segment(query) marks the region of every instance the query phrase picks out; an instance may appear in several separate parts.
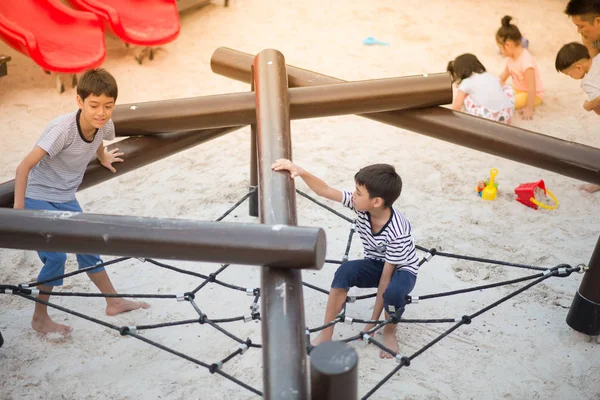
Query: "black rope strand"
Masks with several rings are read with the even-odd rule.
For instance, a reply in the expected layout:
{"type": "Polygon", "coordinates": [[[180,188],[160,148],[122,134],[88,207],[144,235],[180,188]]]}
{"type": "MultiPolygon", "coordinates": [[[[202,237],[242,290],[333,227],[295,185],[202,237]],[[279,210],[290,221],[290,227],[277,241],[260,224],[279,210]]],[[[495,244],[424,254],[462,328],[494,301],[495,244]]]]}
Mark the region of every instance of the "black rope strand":
{"type": "Polygon", "coordinates": [[[191,271],[190,271],[175,267],[171,265],[167,264],[151,259],[146,259],[146,261],[162,268],[168,269],[182,274],[189,275],[197,277],[204,279],[208,279],[208,277],[209,276],[191,271]]]}
{"type": "Polygon", "coordinates": [[[500,265],[504,266],[543,271],[547,268],[533,266],[524,264],[506,262],[502,261],[470,256],[460,255],[450,253],[438,252],[435,254],[437,255],[450,258],[481,262],[484,263],[500,265]]]}
{"type": "Polygon", "coordinates": [[[214,280],[213,276],[214,277],[215,277],[226,269],[231,265],[229,264],[223,264],[215,273],[211,274],[197,287],[193,290],[192,291],[193,294],[197,293],[200,290],[206,285],[214,280]]]}
{"type": "Polygon", "coordinates": [[[48,291],[40,290],[38,294],[55,296],[72,297],[87,297],[110,298],[153,298],[160,299],[177,298],[177,295],[161,294],[125,294],[121,293],[113,294],[93,293],[73,292],[60,292],[48,291]]]}
{"type": "Polygon", "coordinates": [[[528,284],[514,292],[508,295],[486,307],[479,311],[471,315],[470,318],[472,319],[482,314],[491,309],[508,300],[549,278],[556,275],[557,271],[553,270],[551,273],[536,280],[528,284]]]}
{"type": "Polygon", "coordinates": [[[434,294],[419,296],[419,300],[423,300],[427,299],[436,298],[476,291],[486,289],[508,285],[538,278],[544,275],[540,273],[533,275],[529,276],[506,281],[485,285],[477,286],[470,288],[434,294]]]}
{"type": "MultiPolygon", "coordinates": [[[[206,318],[205,317],[205,322],[217,330],[230,338],[235,341],[241,344],[246,344],[246,341],[243,340],[239,338],[222,328],[218,325],[212,321],[206,318]]],[[[252,343],[251,347],[259,348],[263,347],[261,345],[253,344],[252,343]]]]}
{"type": "Polygon", "coordinates": [[[319,201],[305,193],[297,189],[296,188],[296,193],[297,193],[314,203],[329,211],[334,214],[348,222],[352,223],[353,221],[354,220],[344,215],[323,203],[319,201]]]}
{"type": "Polygon", "coordinates": [[[191,320],[186,320],[171,322],[162,323],[149,325],[138,325],[136,326],[137,330],[146,330],[167,327],[176,326],[190,324],[198,323],[198,319],[189,319],[191,320]]]}
{"type": "Polygon", "coordinates": [[[221,221],[239,206],[254,193],[257,189],[258,188],[253,188],[229,209],[223,214],[214,221],[217,222],[221,221]]]}

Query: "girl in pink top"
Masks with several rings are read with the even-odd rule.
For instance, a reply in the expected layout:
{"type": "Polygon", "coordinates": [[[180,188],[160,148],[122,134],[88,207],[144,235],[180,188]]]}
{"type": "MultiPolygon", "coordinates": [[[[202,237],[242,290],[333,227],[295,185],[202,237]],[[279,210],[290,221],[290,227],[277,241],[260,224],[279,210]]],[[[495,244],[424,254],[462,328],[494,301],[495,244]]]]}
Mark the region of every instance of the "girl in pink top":
{"type": "Polygon", "coordinates": [[[502,25],[498,30],[496,34],[496,42],[503,56],[508,57],[507,65],[500,77],[501,85],[511,76],[515,95],[515,110],[519,110],[523,119],[532,119],[534,112],[534,108],[542,103],[543,93],[544,91],[540,76],[539,69],[534,58],[527,49],[523,48],[521,44],[522,36],[517,26],[510,23],[512,17],[506,16],[501,21],[502,25]]]}

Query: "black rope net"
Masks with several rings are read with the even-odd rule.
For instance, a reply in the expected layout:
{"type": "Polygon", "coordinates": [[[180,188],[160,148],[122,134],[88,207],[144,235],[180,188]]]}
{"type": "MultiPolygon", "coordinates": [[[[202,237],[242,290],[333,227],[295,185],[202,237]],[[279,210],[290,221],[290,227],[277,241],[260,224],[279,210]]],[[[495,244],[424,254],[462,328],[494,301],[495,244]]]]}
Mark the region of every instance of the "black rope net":
{"type": "MultiPolygon", "coordinates": [[[[211,374],[217,374],[262,397],[262,392],[250,384],[227,373],[226,364],[251,349],[261,349],[261,344],[255,343],[249,338],[241,338],[224,327],[237,323],[258,322],[261,318],[259,306],[260,287],[243,287],[226,282],[218,277],[231,266],[225,263],[212,273],[204,274],[180,268],[151,259],[137,259],[154,266],[200,279],[200,283],[189,291],[172,294],[133,294],[123,293],[112,295],[96,293],[42,291],[36,287],[57,279],[71,277],[102,266],[114,265],[130,259],[129,257],[121,257],[87,268],[82,269],[42,281],[19,285],[0,284],[0,293],[11,294],[30,300],[98,324],[118,332],[123,336],[130,336],[207,369],[211,374]],[[147,299],[167,299],[189,303],[198,318],[144,325],[126,326],[118,326],[59,305],[39,299],[38,294],[75,297],[109,297],[147,299]],[[203,361],[185,354],[148,338],[141,334],[146,331],[178,326],[195,324],[204,325],[231,339],[233,343],[231,353],[219,360],[203,361]],[[236,291],[243,292],[251,298],[247,314],[225,318],[215,318],[204,312],[196,300],[197,293],[210,285],[216,285],[236,291]]],[[[463,325],[468,325],[475,318],[531,288],[552,277],[568,277],[574,272],[584,273],[587,268],[583,263],[574,267],[564,264],[549,268],[508,262],[484,258],[441,252],[433,248],[429,249],[416,245],[417,249],[422,253],[419,264],[420,266],[429,261],[434,257],[444,257],[529,270],[530,274],[519,278],[456,290],[417,296],[407,296],[407,305],[415,304],[422,301],[521,283],[528,282],[513,292],[471,314],[444,318],[404,319],[393,315],[384,320],[365,320],[347,315],[347,304],[362,300],[376,297],[376,293],[347,297],[346,304],[335,320],[321,326],[306,329],[308,353],[312,348],[310,341],[310,334],[340,323],[351,324],[375,324],[374,328],[367,331],[359,331],[354,335],[341,340],[345,342],[360,340],[373,345],[390,354],[396,359],[397,365],[361,398],[366,400],[403,368],[410,366],[412,361],[463,325]],[[391,323],[408,324],[448,324],[448,328],[413,354],[399,354],[386,347],[371,335],[391,323]]],[[[301,191],[297,190],[298,194],[338,216],[351,224],[345,251],[341,260],[326,260],[326,263],[340,264],[348,260],[354,234],[354,220],[301,191]]],[[[215,221],[222,221],[254,193],[255,188],[244,196],[215,221]]],[[[329,290],[303,281],[304,286],[328,296],[329,290]]]]}

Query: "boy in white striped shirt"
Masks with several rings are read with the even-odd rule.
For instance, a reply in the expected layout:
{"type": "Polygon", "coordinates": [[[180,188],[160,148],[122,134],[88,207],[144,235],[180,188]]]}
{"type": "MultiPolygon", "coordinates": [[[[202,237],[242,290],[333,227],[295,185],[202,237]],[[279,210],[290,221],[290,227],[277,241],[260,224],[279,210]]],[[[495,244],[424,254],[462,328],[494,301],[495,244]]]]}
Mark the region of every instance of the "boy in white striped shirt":
{"type": "MultiPolygon", "coordinates": [[[[94,69],[84,73],[79,80],[77,88],[77,97],[78,111],[60,116],[50,122],[32,150],[19,165],[16,171],[13,208],[18,209],[83,212],[75,196],[89,162],[96,157],[102,165],[114,173],[113,162],[122,162],[123,153],[116,150],[106,151],[102,140],[111,140],[115,138],[114,126],[111,119],[118,92],[117,84],[113,76],[103,69],[94,69]]],[[[37,279],[38,282],[46,281],[37,287],[44,291],[51,291],[52,287],[62,285],[62,279],[51,279],[65,274],[66,253],[39,251],[38,255],[44,264],[37,279]]],[[[71,331],[70,327],[53,321],[48,314],[46,305],[36,302],[31,327],[39,333],[58,333],[68,337],[71,331]]],[[[106,315],[113,315],[140,308],[150,308],[148,303],[130,301],[120,298],[106,298],[106,315]]],[[[117,294],[104,268],[98,267],[87,272],[89,277],[103,294],[117,294]]],[[[97,265],[103,262],[98,255],[87,255],[77,254],[77,261],[80,269],[97,265]]],[[[38,295],[40,299],[48,302],[50,295],[38,295]]]]}
{"type": "MultiPolygon", "coordinates": [[[[384,164],[375,164],[362,168],[355,176],[355,192],[341,191],[333,188],[317,177],[296,165],[289,160],[281,159],[273,164],[272,169],[276,171],[286,170],[290,172],[291,178],[300,177],[317,195],[339,202],[357,213],[356,229],[360,236],[364,249],[364,259],[354,260],[343,263],[336,272],[331,287],[325,313],[325,324],[333,321],[342,309],[350,287],[377,288],[377,295],[371,319],[377,321],[385,308],[386,319],[393,313],[399,318],[404,310],[406,296],[411,292],[415,285],[418,268],[418,258],[416,252],[410,223],[401,212],[391,207],[401,193],[402,181],[392,165],[384,164]]],[[[397,324],[388,324],[383,329],[384,345],[395,352],[399,351],[396,335],[397,324]]],[[[334,327],[332,326],[323,330],[312,342],[314,346],[332,339],[334,327]]],[[[380,358],[393,358],[388,352],[380,351],[380,358]]],[[[372,329],[375,325],[367,325],[365,331],[372,329]]]]}

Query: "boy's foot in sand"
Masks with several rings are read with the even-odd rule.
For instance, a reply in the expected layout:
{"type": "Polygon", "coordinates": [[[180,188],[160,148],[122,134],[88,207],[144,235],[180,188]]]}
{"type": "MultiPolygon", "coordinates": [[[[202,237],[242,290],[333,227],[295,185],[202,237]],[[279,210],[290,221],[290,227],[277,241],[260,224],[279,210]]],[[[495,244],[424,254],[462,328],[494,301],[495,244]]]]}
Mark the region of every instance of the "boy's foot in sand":
{"type": "Polygon", "coordinates": [[[126,312],[131,311],[142,308],[146,309],[150,308],[150,304],[143,302],[139,302],[121,299],[115,299],[108,304],[106,308],[106,314],[109,316],[114,316],[126,312]]]}
{"type": "Polygon", "coordinates": [[[45,317],[34,317],[32,320],[32,328],[37,332],[43,334],[53,333],[57,333],[65,337],[70,336],[72,329],[70,326],[65,325],[54,322],[51,318],[47,316],[45,317]]]}
{"type": "Polygon", "coordinates": [[[600,185],[590,184],[585,184],[580,186],[580,189],[585,191],[589,193],[593,193],[597,191],[600,191],[600,185]]]}
{"type": "Polygon", "coordinates": [[[324,342],[330,341],[332,340],[332,336],[330,335],[325,335],[321,332],[316,338],[311,341],[311,344],[314,348],[315,347],[324,342]]]}
{"type": "MultiPolygon", "coordinates": [[[[395,330],[392,332],[386,331],[385,328],[383,334],[384,338],[383,345],[397,354],[399,352],[399,348],[396,336],[395,330]]],[[[395,357],[386,351],[380,350],[380,358],[385,359],[391,359],[395,357]]]]}

